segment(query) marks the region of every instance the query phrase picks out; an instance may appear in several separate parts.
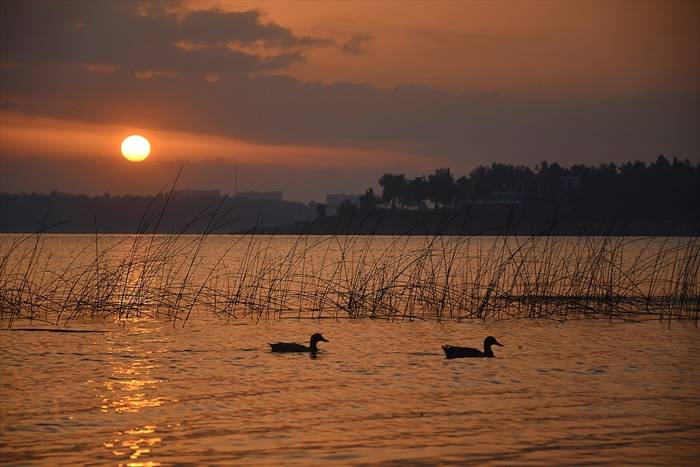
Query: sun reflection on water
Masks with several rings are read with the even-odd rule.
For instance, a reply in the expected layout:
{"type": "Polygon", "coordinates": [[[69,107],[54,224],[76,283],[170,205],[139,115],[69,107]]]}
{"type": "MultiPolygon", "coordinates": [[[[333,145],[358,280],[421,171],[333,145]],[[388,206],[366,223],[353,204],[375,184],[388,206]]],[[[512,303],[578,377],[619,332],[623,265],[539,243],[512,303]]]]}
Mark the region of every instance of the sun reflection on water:
{"type": "MultiPolygon", "coordinates": [[[[111,355],[110,368],[107,378],[99,383],[98,389],[100,401],[99,412],[116,414],[131,422],[132,427],[113,432],[113,436],[107,441],[102,443],[102,447],[119,461],[118,466],[160,466],[160,462],[152,460],[155,454],[154,449],[162,445],[162,438],[157,432],[156,424],[142,422],[154,420],[148,414],[147,409],[178,402],[177,399],[165,395],[162,385],[167,379],[153,375],[162,368],[157,359],[158,350],[153,350],[145,346],[117,345],[109,349],[111,355]]],[[[146,335],[153,332],[152,324],[144,323],[143,332],[139,332],[139,328],[132,328],[131,333],[146,335]]],[[[146,338],[143,342],[153,344],[146,338]]]]}
{"type": "Polygon", "coordinates": [[[115,437],[109,442],[103,443],[103,447],[110,450],[114,456],[121,457],[128,457],[129,460],[135,462],[120,463],[119,466],[156,466],[161,465],[161,462],[140,460],[142,456],[151,454],[153,448],[161,444],[162,440],[159,436],[155,436],[156,428],[154,425],[144,425],[144,426],[115,433],[115,437]]]}
{"type": "Polygon", "coordinates": [[[0,392],[0,465],[111,465],[134,466],[226,464],[266,465],[475,464],[622,464],[697,465],[699,429],[692,416],[700,398],[700,344],[695,326],[661,329],[658,323],[611,324],[592,320],[563,324],[546,322],[462,323],[393,323],[378,321],[284,321],[235,326],[201,317],[183,331],[166,323],[140,321],[104,334],[61,334],[13,333],[0,336],[0,384],[13,390],[0,392]],[[307,335],[320,327],[332,340],[316,358],[274,354],[265,345],[274,339],[307,335]],[[439,343],[472,343],[485,334],[496,334],[505,345],[493,360],[445,360],[439,343]]]}
{"type": "Polygon", "coordinates": [[[167,403],[177,402],[177,400],[166,396],[152,395],[155,389],[164,380],[151,376],[151,371],[158,367],[144,359],[127,362],[119,361],[113,362],[112,375],[109,381],[103,381],[103,387],[107,390],[102,396],[102,403],[99,409],[103,412],[113,411],[119,413],[134,413],[148,407],[158,407],[167,403]]]}

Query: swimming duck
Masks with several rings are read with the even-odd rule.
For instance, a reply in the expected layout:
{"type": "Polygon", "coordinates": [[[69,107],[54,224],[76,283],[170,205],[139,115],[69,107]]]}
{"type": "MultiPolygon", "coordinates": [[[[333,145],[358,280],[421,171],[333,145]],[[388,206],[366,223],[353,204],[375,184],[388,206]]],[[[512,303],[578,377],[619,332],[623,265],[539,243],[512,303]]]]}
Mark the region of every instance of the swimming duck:
{"type": "Polygon", "coordinates": [[[447,359],[456,358],[483,357],[494,357],[494,354],[491,348],[494,345],[503,346],[492,336],[488,336],[484,341],[484,350],[483,352],[477,349],[465,347],[456,347],[448,345],[443,345],[442,347],[447,359]]]}
{"type": "Polygon", "coordinates": [[[316,353],[318,350],[317,344],[319,341],[330,342],[319,333],[316,333],[311,336],[310,340],[310,344],[308,347],[304,345],[296,343],[286,343],[282,342],[271,344],[273,343],[269,343],[272,352],[307,352],[316,353]]]}

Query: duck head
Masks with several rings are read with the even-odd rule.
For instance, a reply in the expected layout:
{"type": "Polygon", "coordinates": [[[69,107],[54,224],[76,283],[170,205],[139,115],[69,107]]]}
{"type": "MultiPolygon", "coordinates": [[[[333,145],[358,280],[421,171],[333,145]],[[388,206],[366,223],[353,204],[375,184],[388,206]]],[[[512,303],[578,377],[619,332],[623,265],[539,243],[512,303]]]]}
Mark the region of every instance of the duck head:
{"type": "Polygon", "coordinates": [[[485,340],[484,343],[484,347],[485,349],[489,349],[492,345],[503,346],[496,339],[496,338],[492,336],[488,336],[485,340]]]}
{"type": "Polygon", "coordinates": [[[323,337],[321,333],[316,333],[311,336],[310,342],[312,347],[315,347],[317,342],[323,341],[324,342],[329,342],[328,340],[323,337]]]}

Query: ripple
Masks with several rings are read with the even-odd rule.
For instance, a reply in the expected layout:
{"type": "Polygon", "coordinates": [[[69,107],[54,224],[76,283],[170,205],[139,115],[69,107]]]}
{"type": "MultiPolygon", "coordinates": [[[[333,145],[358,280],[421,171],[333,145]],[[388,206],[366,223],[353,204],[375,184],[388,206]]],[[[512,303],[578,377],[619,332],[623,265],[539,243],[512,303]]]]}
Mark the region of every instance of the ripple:
{"type": "Polygon", "coordinates": [[[130,333],[124,330],[84,347],[76,347],[77,340],[57,339],[55,343],[36,338],[40,333],[20,333],[0,342],[2,374],[0,397],[0,457],[12,464],[115,464],[168,465],[177,463],[262,464],[384,464],[388,465],[553,464],[629,463],[691,465],[697,456],[700,425],[694,415],[700,402],[700,343],[695,329],[676,329],[674,339],[659,340],[652,353],[647,344],[659,333],[654,324],[636,326],[632,332],[588,322],[556,325],[515,322],[489,325],[488,334],[509,336],[509,342],[526,341],[533,352],[526,355],[504,348],[497,359],[447,360],[435,347],[443,335],[485,334],[481,324],[467,323],[396,325],[378,322],[289,322],[227,327],[218,322],[192,321],[195,332],[174,332],[171,327],[141,322],[140,327],[154,326],[151,332],[130,333]],[[332,340],[316,361],[305,355],[276,355],[263,348],[266,342],[280,335],[307,335],[320,329],[332,340]],[[611,359],[592,350],[622,344],[637,351],[611,359]]]}

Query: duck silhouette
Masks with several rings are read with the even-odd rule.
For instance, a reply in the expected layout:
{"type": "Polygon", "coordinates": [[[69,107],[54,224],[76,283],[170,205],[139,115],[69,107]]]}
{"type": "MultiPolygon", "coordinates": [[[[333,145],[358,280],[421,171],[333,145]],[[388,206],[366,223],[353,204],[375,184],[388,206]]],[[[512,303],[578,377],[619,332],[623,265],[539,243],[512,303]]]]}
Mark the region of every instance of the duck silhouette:
{"type": "Polygon", "coordinates": [[[283,352],[290,353],[297,352],[295,353],[307,352],[316,353],[318,350],[317,344],[321,341],[326,342],[330,342],[319,333],[314,333],[310,339],[310,344],[308,347],[304,345],[296,343],[289,343],[281,342],[268,344],[271,348],[271,352],[283,352]]]}
{"type": "Polygon", "coordinates": [[[474,348],[462,347],[458,347],[447,345],[442,346],[447,359],[456,358],[467,358],[490,357],[494,357],[494,353],[491,349],[492,345],[503,346],[492,336],[488,336],[484,341],[484,352],[474,348]]]}

